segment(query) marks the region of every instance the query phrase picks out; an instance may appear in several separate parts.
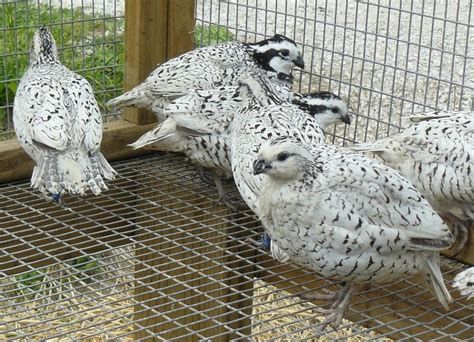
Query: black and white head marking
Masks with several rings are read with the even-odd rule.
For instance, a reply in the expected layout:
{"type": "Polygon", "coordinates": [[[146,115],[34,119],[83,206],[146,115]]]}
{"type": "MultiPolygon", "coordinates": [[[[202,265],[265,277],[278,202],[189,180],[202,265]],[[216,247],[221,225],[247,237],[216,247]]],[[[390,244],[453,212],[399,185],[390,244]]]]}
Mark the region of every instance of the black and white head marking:
{"type": "Polygon", "coordinates": [[[291,39],[278,34],[268,39],[249,45],[254,51],[254,58],[259,66],[268,71],[273,71],[287,75],[291,75],[291,71],[296,67],[304,68],[304,61],[301,54],[298,50],[295,42],[291,39]]]}
{"type": "Polygon", "coordinates": [[[347,124],[351,124],[351,116],[348,111],[347,105],[338,95],[328,92],[314,92],[316,93],[304,94],[299,94],[293,98],[292,103],[298,105],[303,110],[304,110],[317,119],[318,123],[324,128],[332,124],[340,122],[347,124]]]}

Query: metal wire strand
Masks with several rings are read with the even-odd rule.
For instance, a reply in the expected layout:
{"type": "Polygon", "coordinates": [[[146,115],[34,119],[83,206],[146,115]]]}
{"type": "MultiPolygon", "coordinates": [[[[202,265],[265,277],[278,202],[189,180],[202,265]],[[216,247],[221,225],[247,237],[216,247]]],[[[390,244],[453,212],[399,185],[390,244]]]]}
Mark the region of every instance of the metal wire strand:
{"type": "MultiPolygon", "coordinates": [[[[234,339],[263,338],[274,330],[268,326],[278,322],[282,338],[303,334],[310,339],[319,336],[312,328],[321,314],[312,313],[313,304],[302,302],[290,294],[337,286],[336,282],[320,281],[308,271],[272,262],[267,253],[246,242],[246,237],[258,238],[262,228],[249,210],[236,214],[223,207],[215,207],[216,191],[201,182],[194,169],[178,155],[157,155],[117,163],[113,166],[121,175],[102,196],[80,199],[66,198],[66,208],[46,202],[43,196],[31,191],[26,182],[16,182],[0,186],[2,234],[0,265],[4,278],[1,294],[0,321],[6,322],[0,333],[18,339],[61,338],[75,336],[122,338],[157,335],[164,340],[192,337],[202,339],[232,335],[234,339]],[[266,287],[265,281],[289,292],[276,298],[277,288],[258,294],[266,287]]],[[[348,336],[366,336],[370,331],[363,326],[369,323],[373,329],[386,331],[386,336],[412,337],[414,329],[420,333],[419,340],[431,331],[438,337],[456,337],[435,325],[440,320],[463,336],[471,327],[468,319],[455,319],[469,308],[460,302],[453,308],[454,314],[436,310],[437,305],[425,286],[410,278],[393,284],[379,285],[363,289],[355,296],[350,314],[352,322],[347,321],[338,329],[348,336]],[[412,317],[411,307],[418,307],[418,317],[412,317]],[[390,321],[395,314],[397,321],[390,321]]],[[[449,260],[443,260],[443,272],[450,279],[462,266],[449,260]]]]}
{"type": "MultiPolygon", "coordinates": [[[[334,331],[319,332],[314,329],[324,317],[315,311],[315,304],[301,300],[298,295],[306,292],[338,289],[342,284],[321,278],[309,271],[273,261],[268,253],[248,243],[247,238],[259,239],[262,229],[258,220],[249,209],[235,214],[223,206],[216,206],[217,192],[202,181],[194,168],[179,155],[158,154],[114,163],[119,176],[101,196],[67,197],[63,206],[53,204],[23,181],[0,185],[0,339],[25,340],[64,339],[145,340],[152,338],[165,341],[226,339],[263,341],[271,339],[302,340],[363,338],[369,340],[389,338],[417,340],[461,340],[473,333],[471,304],[457,294],[449,312],[444,311],[429,292],[428,287],[413,277],[386,284],[368,284],[359,289],[344,322],[334,331]]],[[[383,137],[398,131],[405,115],[430,109],[468,110],[474,107],[472,76],[474,55],[471,0],[461,0],[457,2],[380,0],[376,1],[230,0],[196,0],[195,13],[196,24],[202,34],[196,41],[196,47],[211,43],[218,27],[216,43],[228,39],[255,41],[279,32],[295,39],[303,53],[308,69],[295,73],[295,91],[329,90],[337,93],[346,100],[355,119],[350,127],[335,127],[329,131],[328,142],[343,145],[383,137]]],[[[0,45],[3,49],[0,68],[15,71],[0,78],[0,139],[11,137],[13,130],[11,120],[13,97],[11,90],[21,77],[32,34],[42,19],[55,30],[62,60],[71,68],[89,79],[100,103],[122,93],[124,28],[123,0],[39,0],[34,1],[3,1],[0,6],[5,19],[0,27],[0,45]],[[27,24],[15,20],[26,11],[27,24]],[[63,10],[63,16],[57,17],[57,9],[63,10]],[[24,45],[20,35],[27,37],[24,45]]],[[[443,276],[449,281],[466,266],[442,257],[443,276]]],[[[239,196],[230,181],[227,188],[232,196],[239,196]]],[[[104,120],[118,117],[118,113],[104,113],[104,120]]]]}

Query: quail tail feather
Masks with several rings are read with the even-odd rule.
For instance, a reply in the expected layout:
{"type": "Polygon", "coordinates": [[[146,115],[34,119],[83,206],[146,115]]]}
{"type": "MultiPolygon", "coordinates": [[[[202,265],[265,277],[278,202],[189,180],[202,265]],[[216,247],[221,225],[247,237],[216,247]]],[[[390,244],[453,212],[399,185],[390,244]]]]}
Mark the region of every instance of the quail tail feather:
{"type": "Polygon", "coordinates": [[[127,107],[148,108],[151,104],[151,102],[147,96],[145,96],[145,92],[135,88],[113,99],[109,100],[106,104],[108,107],[118,109],[116,108],[127,107]]]}
{"type": "Polygon", "coordinates": [[[351,149],[355,151],[364,152],[383,152],[387,150],[386,146],[382,138],[380,140],[373,142],[369,142],[361,143],[354,145],[351,149]]]}
{"type": "Polygon", "coordinates": [[[96,152],[94,156],[93,157],[97,160],[98,164],[98,170],[99,168],[101,174],[105,179],[110,180],[114,180],[117,173],[108,162],[101,152],[96,152]]]}
{"type": "Polygon", "coordinates": [[[453,299],[450,294],[444,283],[442,274],[439,265],[439,253],[430,253],[426,259],[427,272],[428,280],[431,285],[438,300],[443,306],[447,310],[449,310],[449,303],[453,302],[453,299]]]}
{"type": "Polygon", "coordinates": [[[430,113],[425,113],[417,115],[412,115],[407,118],[411,123],[416,123],[424,121],[428,121],[434,119],[448,118],[451,115],[444,112],[432,112],[430,113]]]}
{"type": "Polygon", "coordinates": [[[453,245],[454,241],[453,237],[449,236],[444,239],[432,238],[427,238],[423,237],[423,238],[414,237],[410,238],[410,243],[412,247],[419,248],[424,250],[428,250],[439,251],[449,249],[453,245]]]}
{"type": "Polygon", "coordinates": [[[31,186],[34,188],[39,190],[44,193],[50,193],[55,194],[60,193],[60,186],[59,175],[56,167],[53,166],[58,164],[57,163],[58,152],[54,151],[46,151],[43,155],[40,161],[34,168],[31,180],[31,186]]]}
{"type": "Polygon", "coordinates": [[[161,124],[156,127],[150,131],[147,132],[143,135],[136,141],[133,143],[126,145],[131,147],[135,150],[154,143],[158,141],[160,139],[159,132],[161,128],[161,124]]]}
{"type": "Polygon", "coordinates": [[[172,118],[168,118],[167,120],[150,131],[141,136],[137,141],[133,143],[128,145],[134,149],[141,148],[145,146],[150,146],[150,148],[157,149],[165,151],[174,152],[182,152],[182,149],[178,147],[181,146],[174,140],[179,139],[178,135],[176,128],[176,122],[172,118]],[[156,144],[161,144],[157,147],[156,144]]]}
{"type": "Polygon", "coordinates": [[[367,142],[354,145],[351,149],[357,152],[370,152],[375,154],[381,157],[384,161],[390,165],[395,168],[399,161],[402,156],[402,152],[397,150],[401,147],[395,143],[385,139],[381,139],[374,142],[367,142]]]}
{"type": "Polygon", "coordinates": [[[51,150],[44,153],[39,165],[35,167],[31,181],[32,187],[37,188],[44,193],[51,193],[55,194],[65,192],[82,195],[89,189],[96,195],[100,194],[104,190],[108,189],[103,179],[114,180],[116,172],[108,163],[100,152],[90,155],[79,149],[72,149],[74,150],[60,151],[51,150]]]}

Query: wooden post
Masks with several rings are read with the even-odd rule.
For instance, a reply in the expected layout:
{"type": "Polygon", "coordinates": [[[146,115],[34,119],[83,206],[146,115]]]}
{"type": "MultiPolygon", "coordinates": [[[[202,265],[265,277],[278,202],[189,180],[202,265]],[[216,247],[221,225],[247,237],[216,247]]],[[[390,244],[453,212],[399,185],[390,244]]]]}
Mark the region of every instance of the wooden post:
{"type": "MultiPolygon", "coordinates": [[[[194,45],[193,33],[194,27],[194,0],[126,0],[125,5],[125,69],[124,90],[128,91],[142,82],[156,68],[158,64],[192,49],[194,45]]],[[[156,121],[155,115],[149,111],[133,108],[125,108],[124,113],[124,119],[136,124],[144,124],[156,121]]]]}
{"type": "Polygon", "coordinates": [[[229,217],[229,209],[222,205],[216,206],[217,191],[211,199],[205,194],[208,190],[208,185],[202,182],[190,181],[190,177],[196,177],[190,165],[188,169],[183,168],[182,161],[168,156],[161,161],[153,163],[158,171],[143,184],[143,189],[137,190],[143,200],[136,205],[140,214],[136,219],[136,225],[142,229],[137,235],[136,259],[139,261],[135,267],[136,283],[133,296],[138,300],[135,306],[134,322],[140,322],[133,337],[138,340],[147,340],[156,335],[165,340],[176,339],[187,341],[195,341],[205,337],[217,341],[229,341],[250,333],[250,321],[252,306],[253,282],[245,278],[242,274],[252,274],[253,266],[241,259],[249,260],[253,256],[241,252],[242,246],[235,241],[237,237],[243,239],[246,233],[236,226],[228,223],[222,217],[229,217]]]}
{"type": "Polygon", "coordinates": [[[173,58],[193,49],[194,45],[194,30],[195,26],[194,11],[195,4],[194,0],[169,0],[168,7],[168,22],[167,59],[173,58]]]}
{"type": "MultiPolygon", "coordinates": [[[[167,22],[168,0],[125,0],[125,67],[124,90],[128,91],[143,81],[153,69],[155,69],[158,63],[163,63],[167,58],[167,22]]],[[[139,109],[131,108],[125,108],[123,117],[126,120],[136,124],[144,124],[156,121],[155,116],[151,112],[139,109]]]]}
{"type": "MultiPolygon", "coordinates": [[[[202,336],[220,335],[218,341],[226,341],[236,337],[223,327],[229,320],[233,329],[247,334],[250,323],[251,303],[247,300],[239,300],[229,293],[231,286],[229,271],[211,260],[220,259],[225,264],[231,257],[225,255],[225,249],[215,249],[204,242],[199,242],[199,236],[205,235],[215,243],[228,246],[232,243],[222,233],[229,229],[224,221],[220,221],[217,217],[227,213],[228,209],[221,207],[202,207],[202,198],[190,196],[188,192],[180,193],[175,191],[183,186],[177,178],[175,186],[154,193],[150,188],[159,188],[168,173],[157,175],[156,185],[147,184],[144,192],[148,199],[138,204],[141,214],[154,215],[153,223],[137,217],[137,224],[146,229],[149,234],[139,234],[136,255],[139,262],[136,267],[136,279],[135,295],[140,303],[135,306],[135,319],[144,329],[137,329],[134,338],[139,339],[152,339],[155,334],[167,339],[183,336],[183,340],[195,341],[197,336],[190,336],[189,331],[199,331],[202,336]],[[187,226],[187,232],[176,233],[172,240],[163,238],[169,230],[179,226],[187,226]],[[181,201],[194,204],[195,210],[183,210],[181,201]],[[206,315],[217,318],[209,321],[203,319],[206,315]],[[236,301],[223,307],[222,301],[236,301]],[[209,295],[217,300],[209,300],[209,295]],[[198,311],[192,311],[189,307],[193,307],[198,311]],[[201,276],[206,271],[206,277],[201,276]],[[198,286],[198,290],[191,287],[198,286]],[[211,224],[214,229],[208,228],[211,224]],[[219,233],[215,230],[217,225],[219,233]]],[[[130,89],[144,80],[156,65],[194,48],[194,0],[126,0],[126,66],[125,89],[130,89]]],[[[127,109],[124,118],[137,124],[148,123],[155,116],[142,111],[127,109]]],[[[251,299],[253,286],[249,282],[244,286],[240,286],[239,290],[251,299]]],[[[188,185],[187,190],[197,194],[203,191],[197,186],[188,185]]],[[[246,266],[235,260],[236,268],[243,270],[246,266]]],[[[241,281],[234,276],[232,282],[241,281]]]]}

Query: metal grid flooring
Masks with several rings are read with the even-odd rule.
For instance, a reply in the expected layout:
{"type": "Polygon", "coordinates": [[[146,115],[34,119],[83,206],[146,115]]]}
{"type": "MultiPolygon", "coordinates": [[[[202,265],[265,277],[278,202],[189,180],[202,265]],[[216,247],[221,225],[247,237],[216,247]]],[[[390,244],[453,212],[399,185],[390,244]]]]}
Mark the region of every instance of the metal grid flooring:
{"type": "MultiPolygon", "coordinates": [[[[114,163],[120,177],[110,184],[110,190],[98,197],[75,198],[67,197],[63,208],[51,203],[40,194],[30,190],[26,181],[0,185],[0,269],[2,273],[0,284],[0,338],[33,340],[63,338],[71,339],[84,338],[92,339],[139,340],[153,336],[158,340],[266,340],[270,332],[274,338],[292,339],[316,338],[317,334],[312,328],[317,322],[311,312],[312,304],[296,299],[291,295],[317,288],[336,287],[336,283],[321,279],[308,271],[273,262],[267,253],[248,243],[246,237],[258,238],[262,228],[250,211],[232,213],[224,207],[215,205],[216,190],[199,179],[194,168],[180,156],[167,154],[151,156],[114,163]],[[258,291],[265,286],[258,279],[285,290],[283,295],[275,288],[263,295],[258,291]],[[302,318],[301,313],[310,313],[310,319],[302,318]]],[[[385,285],[367,284],[354,297],[348,319],[329,338],[350,338],[379,339],[383,337],[439,340],[466,339],[474,334],[474,302],[468,303],[453,291],[456,301],[446,313],[429,293],[424,285],[411,278],[385,285]]],[[[464,266],[443,257],[443,272],[448,282],[464,266]]]]}

